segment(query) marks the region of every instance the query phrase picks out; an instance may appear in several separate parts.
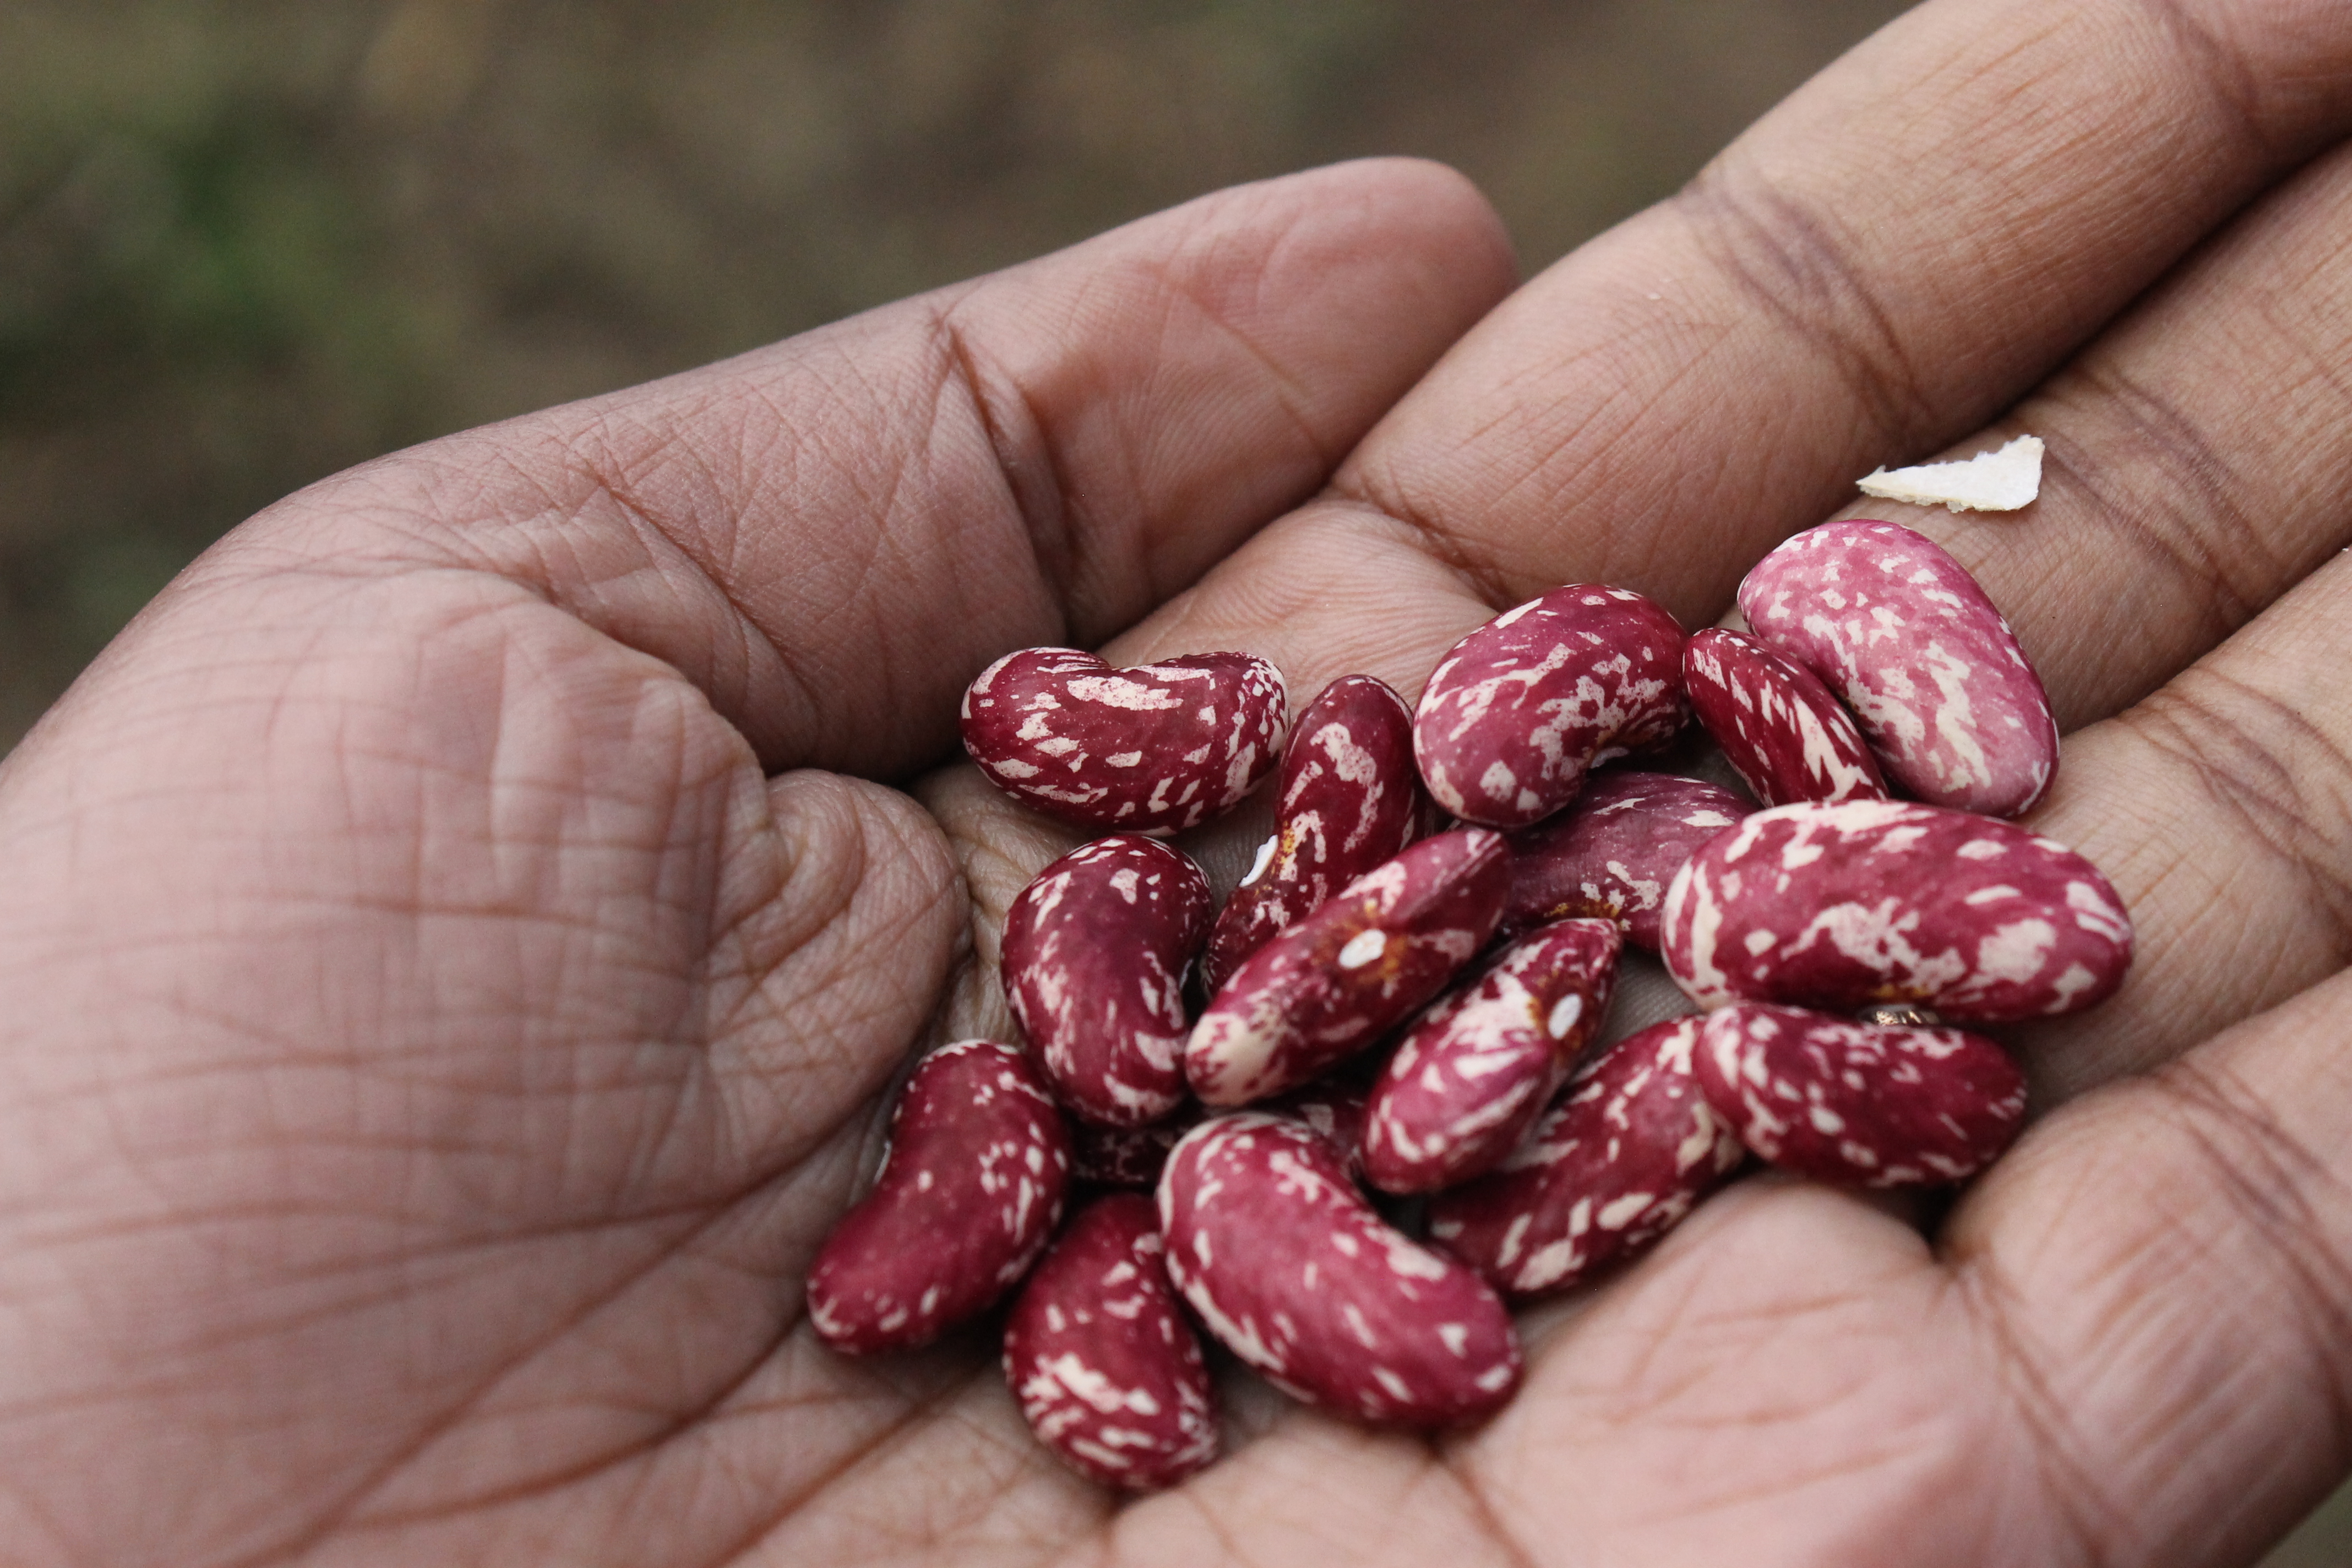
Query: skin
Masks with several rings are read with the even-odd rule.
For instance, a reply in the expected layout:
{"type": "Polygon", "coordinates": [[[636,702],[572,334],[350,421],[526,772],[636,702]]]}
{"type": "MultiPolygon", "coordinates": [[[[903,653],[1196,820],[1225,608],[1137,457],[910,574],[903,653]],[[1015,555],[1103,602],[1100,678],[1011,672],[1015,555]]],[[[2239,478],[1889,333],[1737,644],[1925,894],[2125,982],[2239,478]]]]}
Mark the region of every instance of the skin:
{"type": "Polygon", "coordinates": [[[2352,618],[2351,400],[2352,12],[2324,0],[1936,0],[1870,40],[1760,123],[1688,188],[1513,291],[1506,242],[1473,192],[1423,165],[1361,164],[1226,193],[1049,258],[682,377],[397,454],[257,517],[165,593],[0,770],[0,1554],[13,1564],[469,1563],[2221,1563],[2251,1562],[2352,1462],[2352,700],[2339,666],[2352,618]],[[1529,1316],[1526,1389],[1483,1429],[1440,1438],[1349,1427],[1239,1388],[1233,1457],[1178,1491],[1123,1510],[1028,1445],[982,1331],[870,1364],[822,1352],[800,1314],[802,1270],[870,1156],[886,1085],[912,1042],[1003,1023],[987,965],[1004,900],[1071,840],[951,766],[957,691],[992,656],[1034,642],[1103,646],[1115,662],[1230,647],[1276,658],[1300,698],[1354,670],[1412,693],[1444,648],[1491,612],[1568,580],[1621,583],[1704,625],[1773,541],[1830,515],[1887,515],[1944,541],[2009,613],[2070,731],[2055,792],[2032,820],[2103,866],[2139,921],[2140,966],[2102,1011],[2025,1039],[2041,1120],[1955,1206],[1927,1216],[1788,1180],[1745,1181],[1605,1286],[1529,1316]],[[2025,429],[2051,446],[2040,503],[1998,518],[1844,501],[1871,468],[1973,453],[2025,429]]]}

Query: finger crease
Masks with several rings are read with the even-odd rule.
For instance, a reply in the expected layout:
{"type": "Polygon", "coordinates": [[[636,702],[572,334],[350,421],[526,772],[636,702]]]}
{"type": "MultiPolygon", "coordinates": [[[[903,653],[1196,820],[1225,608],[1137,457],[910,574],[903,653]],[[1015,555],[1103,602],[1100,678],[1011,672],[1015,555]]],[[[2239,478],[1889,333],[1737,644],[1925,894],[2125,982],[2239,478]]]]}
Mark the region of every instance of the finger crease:
{"type": "Polygon", "coordinates": [[[1671,200],[1691,216],[1697,241],[1721,274],[1795,340],[1824,352],[1881,437],[1880,445],[1914,452],[1941,429],[1943,423],[1891,315],[1839,237],[1806,205],[1751,182],[1738,183],[1725,160],[1717,159],[1671,200]]]}
{"type": "Polygon", "coordinates": [[[2267,163],[2283,156],[2266,127],[2258,79],[2242,53],[2228,46],[2208,26],[2191,15],[2180,0],[2141,0],[2141,9],[2167,33],[2177,51],[2188,61],[2187,79],[2210,84],[2212,100],[2240,142],[2254,150],[2267,163]]]}
{"type": "Polygon", "coordinates": [[[2314,1192],[2343,1193],[2327,1163],[2283,1127],[2258,1093],[2220,1068],[2183,1057],[2141,1080],[2166,1101],[2171,1124],[2188,1139],[2217,1181],[2206,1189],[2222,1196],[2239,1220],[2266,1243],[2260,1253],[2276,1264],[2313,1356],[2328,1426],[2328,1468],[2333,1474],[2352,1464],[2352,1389],[2342,1357],[2327,1354],[2326,1347],[2352,1344],[2352,1270],[2340,1252],[2325,1241],[2331,1227],[2311,1201],[2314,1192]]]}
{"type": "Polygon", "coordinates": [[[1472,594],[1496,614],[1521,603],[1526,595],[1518,592],[1491,556],[1470,547],[1459,535],[1402,500],[1370,500],[1360,494],[1333,489],[1323,498],[1327,505],[1359,515],[1374,525],[1385,523],[1412,547],[1454,575],[1472,594]]]}
{"type": "Polygon", "coordinates": [[[2105,1543],[2131,1540],[2134,1514],[2110,1498],[2099,1480],[2100,1467],[2090,1458],[2081,1430],[2074,1422],[2067,1401],[2050,1387],[2040,1360],[2018,1331],[2031,1312],[1988,1254],[1979,1254],[1954,1261],[1951,1279],[1963,1310],[1980,1331],[1979,1339],[1990,1352],[2000,1390],[2030,1436],[2029,1445],[2042,1489],[2073,1552],[2043,1554],[2048,1561],[2072,1560],[2096,1566],[2111,1559],[2105,1543]]]}
{"type": "Polygon", "coordinates": [[[2126,720],[2144,741],[2188,770],[2210,801],[2235,817],[2280,868],[2304,885],[2332,922],[2331,948],[2341,956],[2352,942],[2352,887],[2336,867],[2339,832],[2324,830],[2315,823],[2299,778],[2314,771],[2309,765],[2292,766],[2244,722],[2231,717],[2197,689],[2207,683],[2226,688],[2233,702],[2263,714],[2315,755],[2319,772],[2336,780],[2352,779],[2352,762],[2329,736],[2294,709],[2251,685],[2203,665],[2185,674],[2134,709],[2126,720]]]}
{"type": "Polygon", "coordinates": [[[2113,366],[2081,369],[2069,379],[2089,395],[2077,397],[2072,385],[2059,397],[2095,405],[2099,416],[2120,424],[2122,440],[2160,471],[2155,476],[2134,475],[2124,488],[2102,484],[2092,476],[2102,471],[2130,471],[2112,461],[2103,466],[2075,462],[2076,449],[2063,438],[2051,441],[2044,457],[2046,479],[2086,495],[2108,527],[2170,563],[2174,576],[2184,584],[2201,585],[2209,601],[2214,640],[2242,625],[2267,601],[2264,585],[2288,580],[2290,574],[2253,521],[2235,499],[2249,489],[2215,447],[2177,405],[2113,366]],[[2158,498],[2194,497],[2194,507],[2159,504],[2158,498]]]}
{"type": "Polygon", "coordinates": [[[1067,626],[1072,615],[1071,595],[1082,569],[1072,515],[1074,491],[1048,422],[1018,378],[988,371],[970,338],[956,322],[951,305],[935,311],[932,324],[950,382],[969,405],[987,439],[1009,501],[1023,528],[1035,569],[1067,626]]]}
{"type": "Polygon", "coordinates": [[[1539,1568],[1535,1557],[1506,1524],[1482,1485],[1475,1479],[1469,1467],[1448,1458],[1441,1460],[1442,1471],[1453,1480],[1463,1498],[1474,1523],[1498,1550],[1508,1568],[1539,1568]]]}

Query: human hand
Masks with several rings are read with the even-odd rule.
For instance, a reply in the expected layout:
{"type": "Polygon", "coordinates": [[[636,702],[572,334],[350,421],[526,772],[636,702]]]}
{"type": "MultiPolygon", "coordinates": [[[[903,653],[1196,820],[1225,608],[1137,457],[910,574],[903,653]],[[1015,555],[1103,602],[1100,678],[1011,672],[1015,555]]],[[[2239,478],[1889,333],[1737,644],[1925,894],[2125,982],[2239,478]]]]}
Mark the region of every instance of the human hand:
{"type": "Polygon", "coordinates": [[[2343,1468],[2352,1073],[2339,1053],[2347,703],[2328,678],[2352,439],[2342,418],[2352,159],[2321,152],[2352,122],[2352,22],[2322,6],[1938,5],[1870,42],[1753,131],[1688,192],[1576,253],[1495,311],[1368,436],[1370,424],[1508,283],[1491,223],[1456,184],[1412,167],[1352,168],[1228,195],[1009,275],[683,378],[392,458],[272,509],[170,592],[0,771],[0,1542],[25,1563],[1149,1560],[2218,1563],[2250,1558],[2343,1468]],[[2043,500],[2021,517],[1965,520],[1868,504],[1938,536],[1975,570],[2038,659],[2071,737],[2042,826],[2103,866],[2140,922],[2140,970],[2104,1010],[2027,1041],[2046,1118],[1927,1235],[1883,1205],[1779,1178],[1741,1183],[1605,1287],[1531,1314],[1528,1384],[1491,1424],[1446,1439],[1360,1429],[1243,1391],[1244,1447],[1174,1495],[1121,1510],[1029,1446],[979,1332],[905,1359],[835,1359],[799,1322],[799,1278],[873,1138],[878,1091],[909,1040],[989,1018],[993,913],[1066,839],[951,769],[921,784],[928,815],[880,784],[947,754],[961,681],[1007,647],[1116,637],[1114,660],[1230,646],[1274,657],[1301,697],[1354,669],[1414,690],[1443,647],[1492,611],[1562,580],[1621,582],[1703,624],[1769,544],[1836,506],[1857,472],[2021,428],[2051,442],[2043,500]]]}

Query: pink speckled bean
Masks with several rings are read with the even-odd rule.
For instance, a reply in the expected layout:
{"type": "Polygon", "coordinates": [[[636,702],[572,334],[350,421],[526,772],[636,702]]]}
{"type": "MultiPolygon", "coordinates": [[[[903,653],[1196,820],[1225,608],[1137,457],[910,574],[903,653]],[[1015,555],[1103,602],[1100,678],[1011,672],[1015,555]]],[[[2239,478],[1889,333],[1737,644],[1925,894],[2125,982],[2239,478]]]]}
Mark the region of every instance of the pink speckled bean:
{"type": "Polygon", "coordinates": [[[1258,1110],[1301,1121],[1328,1143],[1338,1152],[1350,1178],[1360,1181],[1364,1173],[1364,1149],[1368,1091],[1364,1086],[1328,1075],[1262,1103],[1258,1110]]]}
{"type": "Polygon", "coordinates": [[[1959,1182],[1992,1162],[2011,1142],[2021,1126],[2027,1098],[2023,1075],[1998,1044],[1957,1029],[1865,1025],[1805,1009],[1743,1003],[1708,1014],[1696,1058],[1696,1077],[1709,1102],[1734,1128],[1746,1147],[1777,1166],[1833,1184],[1868,1187],[1929,1185],[1959,1182]]]}
{"type": "Polygon", "coordinates": [[[1494,1292],[1462,1263],[1417,1244],[1382,1221],[1355,1187],[1328,1143],[1299,1122],[1258,1111],[1211,1118],[1178,1143],[1161,1180],[1159,1205],[1170,1276],[1212,1334],[1278,1386],[1302,1399],[1368,1420],[1439,1426],[1475,1420],[1507,1401],[1518,1378],[1522,1358],[1508,1316],[1494,1292]]]}
{"type": "Polygon", "coordinates": [[[1366,1110],[1363,1168],[1369,1182],[1393,1194],[1434,1191],[1479,1173],[1508,1155],[1599,1028],[1607,1014],[1622,940],[1613,921],[1574,918],[1538,928],[1503,951],[1475,982],[1462,985],[1426,1012],[1410,1029],[1374,1082],[1366,1110]]]}
{"type": "Polygon", "coordinates": [[[1139,1193],[1108,1195],[1082,1209],[1030,1276],[1008,1317],[1003,1343],[1004,1375],[1037,1441],[1082,1475],[1107,1487],[1140,1492],[1168,1487],[1211,1463],[1220,1446],[1213,1389],[1198,1339],[1184,1317],[1164,1268],[1162,1246],[1153,1198],[1139,1193]]]}
{"type": "Polygon", "coordinates": [[[1283,757],[1276,833],[1260,848],[1256,862],[1219,914],[1201,960],[1203,990],[1213,995],[1239,964],[1268,940],[1318,907],[1336,889],[1402,851],[1418,835],[1429,809],[1412,755],[1412,713],[1392,689],[1370,676],[1352,675],[1332,682],[1297,718],[1283,757]]]}
{"type": "Polygon", "coordinates": [[[2120,985],[2132,956],[2132,926],[2118,897],[2094,865],[2062,845],[2004,821],[1915,803],[1856,801],[1835,804],[1801,803],[1759,812],[1708,843],[1678,875],[1665,900],[1664,956],[1675,979],[1693,999],[1709,1009],[1744,999],[1845,1010],[1880,1002],[1914,1002],[1956,1022],[2003,1022],[2072,1013],[2094,1005],[2120,985]]]}
{"type": "Polygon", "coordinates": [[[1742,819],[1755,808],[1727,788],[1699,780],[1643,772],[1615,772],[1598,774],[1569,810],[1549,822],[1511,836],[1512,883],[1502,928],[1511,933],[1567,916],[1617,920],[1630,943],[1649,952],[1658,951],[1664,895],[1684,863],[1708,840],[1742,819]]]}
{"type": "Polygon", "coordinates": [[[1350,885],[1255,953],[1210,1003],[1183,1049],[1183,1072],[1202,1101],[1212,1106],[1238,1105],[1302,1085],[1417,1011],[1473,958],[1494,931],[1508,881],[1508,857],[1501,835],[1472,828],[1426,838],[1350,885]]]}
{"type": "Polygon", "coordinates": [[[1814,673],[1751,637],[1711,627],[1694,635],[1685,646],[1685,681],[1694,710],[1741,779],[1767,807],[1803,800],[1884,799],[1889,795],[1877,764],[1850,714],[1814,673]]]}
{"type": "Polygon", "coordinates": [[[1085,1121],[1134,1127],[1166,1117],[1187,1092],[1177,1058],[1189,1031],[1181,989],[1185,969],[1208,931],[1213,904],[1204,876],[1188,857],[1150,838],[1120,833],[1084,846],[1045,867],[1008,908],[1001,940],[1001,976],[1011,1008],[1062,1102],[1085,1121]]]}
{"type": "Polygon", "coordinates": [[[1156,835],[1192,826],[1239,801],[1276,763],[1287,728],[1286,695],[1279,670],[1264,659],[1236,652],[1205,653],[1118,670],[1081,649],[1045,647],[1016,651],[990,665],[968,688],[962,702],[962,734],[967,750],[991,781],[1025,805],[1070,822],[1156,835]]]}
{"type": "Polygon", "coordinates": [[[1045,1246],[1060,1218],[1069,1172],[1070,1136],[1045,1085],[1017,1047],[968,1039],[933,1052],[911,1074],[892,1117],[889,1150],[872,1192],[843,1218],[818,1253],[806,1283],[810,1321],[823,1340],[836,1350],[856,1354],[917,1346],[988,1307],[1024,1274],[1045,1246]]]}
{"type": "Polygon", "coordinates": [[[1439,805],[1466,822],[1507,828],[1529,825],[1572,801],[1593,766],[1672,736],[1688,718],[1679,670],[1684,634],[1669,612],[1636,593],[1598,584],[1569,584],[1512,609],[1464,637],[1435,668],[1414,713],[1415,753],[1429,790],[1439,805]]]}
{"type": "Polygon", "coordinates": [[[1709,1106],[1694,1074],[1694,1055],[1703,1024],[1699,1015],[1659,1022],[1610,1047],[1581,1068],[1538,1122],[1533,1135],[1494,1173],[1431,1199],[1430,1236],[1509,1295],[1526,1297],[1567,1290],[1610,1263],[1633,1257],[1662,1237],[1738,1163],[1744,1152],[1727,1122],[1709,1106]]]}
{"type": "Polygon", "coordinates": [[[1078,1181],[1109,1188],[1150,1188],[1155,1185],[1170,1149],[1202,1115],[1198,1103],[1187,1103],[1164,1121],[1136,1127],[1114,1127],[1081,1122],[1073,1127],[1073,1174],[1078,1181]]]}
{"type": "Polygon", "coordinates": [[[1814,671],[1845,701],[1893,780],[1923,801],[1994,816],[2021,814],[2042,797],[2056,765],[2060,741],[2046,691],[2007,623],[1969,574],[1942,548],[1910,529],[1888,521],[1856,520],[1822,525],[1790,538],[1753,567],[1738,590],[1738,602],[1756,636],[1814,671]]]}

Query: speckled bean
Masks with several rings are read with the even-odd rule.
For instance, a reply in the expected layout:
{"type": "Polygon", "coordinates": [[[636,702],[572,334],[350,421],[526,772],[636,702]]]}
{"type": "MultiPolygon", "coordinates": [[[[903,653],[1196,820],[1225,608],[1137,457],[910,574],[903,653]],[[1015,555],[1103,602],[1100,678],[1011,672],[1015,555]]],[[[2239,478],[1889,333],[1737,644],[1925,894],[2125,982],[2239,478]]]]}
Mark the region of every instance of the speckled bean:
{"type": "Polygon", "coordinates": [[[2132,956],[2132,924],[2113,888],[2090,862],[2056,842],[2000,820],[1915,803],[1855,801],[1835,804],[1800,803],[1757,813],[1697,852],[1668,890],[1663,954],[1676,983],[1706,1008],[1747,999],[1847,1011],[1877,1002],[1916,1002],[1954,1022],[2001,1022],[2068,1014],[2094,1005],[2120,985],[2132,956]]]}
{"type": "Polygon", "coordinates": [[[1433,1192],[1477,1174],[1507,1156],[1604,1021],[1622,939],[1612,920],[1571,919],[1538,928],[1502,951],[1477,977],[1434,1004],[1408,1031],[1373,1084],[1366,1109],[1363,1168],[1371,1184],[1392,1193],[1433,1192]]]}
{"type": "Polygon", "coordinates": [[[1496,1172],[1433,1196],[1429,1208],[1430,1236],[1507,1294],[1525,1298],[1566,1290],[1609,1264],[1630,1258],[1656,1241],[1738,1165],[1744,1152],[1728,1122],[1709,1106],[1692,1070],[1703,1018],[1686,1015],[1654,1025],[1609,1047],[1582,1066],[1539,1121],[1532,1135],[1496,1172]]]}
{"type": "Polygon", "coordinates": [[[1511,888],[1502,928],[1511,933],[1568,916],[1616,920],[1631,944],[1649,952],[1658,951],[1664,895],[1684,863],[1703,845],[1751,813],[1753,805],[1728,789],[1705,781],[1644,772],[1612,772],[1597,774],[1567,813],[1511,837],[1511,888]]]}
{"type": "Polygon", "coordinates": [[[1169,1487],[1213,1461],[1220,1446],[1213,1392],[1200,1344],[1166,1276],[1155,1201],[1141,1193],[1100,1197],[1079,1213],[1030,1275],[1008,1317],[1003,1343],[1003,1372],[1037,1441],[1079,1473],[1104,1486],[1134,1492],[1169,1487]]]}
{"type": "Polygon", "coordinates": [[[1299,1121],[1320,1136],[1336,1151],[1350,1178],[1360,1181],[1364,1173],[1364,1152],[1368,1087],[1347,1079],[1346,1075],[1328,1075],[1259,1104],[1257,1110],[1299,1121]]]}
{"type": "Polygon", "coordinates": [[[1367,1420],[1433,1426],[1475,1420],[1507,1401],[1519,1376],[1522,1358],[1508,1316],[1495,1292],[1461,1263],[1414,1242],[1382,1221],[1350,1181],[1331,1146],[1307,1127],[1285,1117],[1245,1111],[1213,1118],[1188,1134],[1172,1153],[1157,1194],[1170,1276],[1212,1334],[1276,1384],[1300,1398],[1367,1420]]]}
{"type": "Polygon", "coordinates": [[[961,731],[968,752],[993,784],[1036,810],[1081,825],[1158,835],[1192,826],[1239,801],[1274,764],[1287,730],[1286,695],[1279,670],[1263,658],[1234,652],[1205,653],[1118,670],[1083,650],[1043,647],[1008,654],[983,671],[965,691],[961,731]]]}
{"type": "Polygon", "coordinates": [[[1001,977],[1012,1010],[1058,1097],[1078,1118],[1092,1122],[1131,1127],[1159,1120],[1176,1109],[1187,1092],[1177,1058],[1189,1031],[1181,989],[1185,969],[1208,931],[1213,905],[1205,878],[1188,857],[1155,840],[1121,833],[1083,846],[1045,867],[1008,908],[1001,940],[1001,977]]]}
{"type": "Polygon", "coordinates": [[[1317,908],[1336,889],[1402,851],[1418,834],[1429,807],[1412,755],[1412,713],[1393,689],[1373,677],[1352,674],[1333,682],[1297,717],[1282,761],[1276,832],[1261,847],[1255,864],[1218,915],[1201,960],[1203,990],[1213,995],[1240,964],[1268,940],[1317,908]]]}
{"type": "Polygon", "coordinates": [[[1753,637],[1717,628],[1695,633],[1684,648],[1685,680],[1694,711],[1749,790],[1768,807],[1803,800],[1884,799],[1889,795],[1876,762],[1850,714],[1814,673],[1753,637]]]}
{"type": "Polygon", "coordinates": [[[1590,584],[1565,585],[1507,612],[1462,637],[1435,668],[1414,713],[1414,752],[1431,795],[1463,821],[1503,828],[1524,827],[1573,800],[1592,767],[1671,736],[1688,718],[1680,673],[1683,630],[1664,608],[1632,591],[1590,584]]]}
{"type": "Polygon", "coordinates": [[[1170,1148],[1201,1119],[1202,1110],[1196,1103],[1187,1103],[1163,1121],[1137,1127],[1114,1127],[1079,1121],[1073,1126],[1073,1175],[1076,1180],[1100,1187],[1148,1189],[1155,1185],[1170,1148]]]}
{"type": "Polygon", "coordinates": [[[2021,1127],[2027,1097],[2023,1075],[1998,1044],[1955,1028],[1871,1026],[1796,1007],[1742,1003],[1708,1014],[1695,1067],[1708,1102],[1732,1125],[1748,1149],[1777,1166],[1833,1184],[1868,1187],[1931,1185],[1962,1181],[1996,1159],[2021,1127]]]}
{"type": "Polygon", "coordinates": [[[1890,521],[1856,520],[1824,524],[1794,536],[1758,563],[1738,589],[1738,603],[1756,636],[1812,670],[1844,700],[1892,779],[1922,801],[1993,816],[2015,816],[2039,801],[2058,762],[2059,736],[2046,691],[2010,626],[1966,569],[1926,536],[1890,521]]]}
{"type": "Polygon", "coordinates": [[[1024,1275],[1047,1243],[1061,1215],[1070,1164],[1069,1134],[1045,1085],[1020,1048],[984,1040],[967,1040],[940,1048],[916,1067],[892,1115],[889,1149],[871,1193],[843,1218],[816,1255],[805,1291],[811,1323],[835,1350],[860,1353],[916,1346],[991,1305],[1024,1275]]]}
{"type": "Polygon", "coordinates": [[[1507,850],[1499,834],[1471,828],[1426,838],[1355,881],[1247,960],[1202,1013],[1183,1050],[1183,1072],[1201,1100],[1211,1106],[1241,1105],[1305,1083],[1416,1012],[1475,956],[1495,930],[1509,879],[1507,850]]]}

